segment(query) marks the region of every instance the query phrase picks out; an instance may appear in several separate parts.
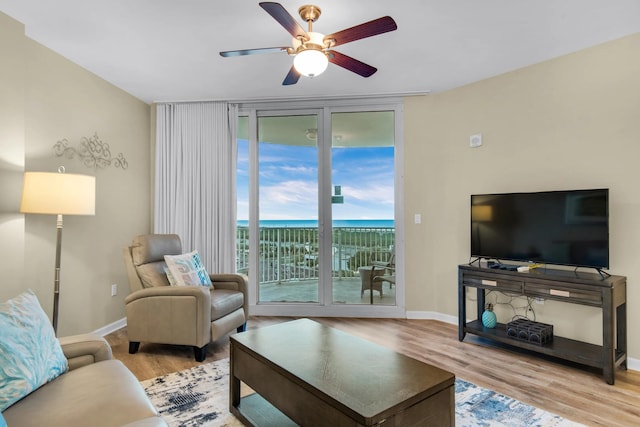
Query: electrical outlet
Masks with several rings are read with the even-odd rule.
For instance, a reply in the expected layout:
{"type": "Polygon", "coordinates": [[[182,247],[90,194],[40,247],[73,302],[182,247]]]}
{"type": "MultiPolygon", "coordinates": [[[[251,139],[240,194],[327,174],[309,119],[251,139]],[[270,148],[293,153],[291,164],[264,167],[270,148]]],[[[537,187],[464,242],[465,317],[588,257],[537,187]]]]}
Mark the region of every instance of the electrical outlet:
{"type": "Polygon", "coordinates": [[[112,284],[111,287],[111,295],[112,297],[117,295],[117,284],[112,284]]]}
{"type": "Polygon", "coordinates": [[[534,302],[537,304],[544,305],[544,301],[546,301],[542,298],[534,298],[534,302]]]}

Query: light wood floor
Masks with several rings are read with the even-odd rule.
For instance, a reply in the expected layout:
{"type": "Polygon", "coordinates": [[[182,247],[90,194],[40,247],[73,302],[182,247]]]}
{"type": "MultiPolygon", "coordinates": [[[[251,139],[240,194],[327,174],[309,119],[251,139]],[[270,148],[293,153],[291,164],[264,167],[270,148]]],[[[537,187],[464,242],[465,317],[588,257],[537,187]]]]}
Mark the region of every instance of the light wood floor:
{"type": "MultiPolygon", "coordinates": [[[[495,347],[469,336],[462,343],[457,340],[457,326],[431,320],[326,318],[314,320],[366,339],[425,362],[452,372],[459,378],[496,391],[577,422],[590,426],[640,426],[640,372],[617,370],[615,386],[606,385],[600,372],[587,370],[540,358],[495,347]]],[[[193,358],[192,348],[141,343],[140,351],[134,355],[129,355],[126,328],[110,334],[106,337],[113,349],[114,357],[121,360],[140,380],[146,379],[198,365],[193,358]]],[[[224,338],[209,346],[206,362],[227,358],[229,354],[229,337],[224,338]]],[[[264,317],[253,317],[248,324],[248,329],[254,329],[290,320],[290,318],[264,317]]]]}

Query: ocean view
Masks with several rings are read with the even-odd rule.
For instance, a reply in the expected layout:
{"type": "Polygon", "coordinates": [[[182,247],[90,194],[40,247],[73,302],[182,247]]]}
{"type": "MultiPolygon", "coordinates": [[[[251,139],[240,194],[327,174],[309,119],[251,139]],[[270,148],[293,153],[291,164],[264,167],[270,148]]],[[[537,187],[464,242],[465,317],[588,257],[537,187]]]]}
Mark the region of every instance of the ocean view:
{"type": "MultiPolygon", "coordinates": [[[[332,221],[334,228],[394,228],[394,220],[390,219],[384,220],[379,219],[377,220],[336,220],[332,221]]],[[[317,227],[318,223],[317,220],[260,220],[260,227],[267,228],[308,228],[317,227]]],[[[238,220],[236,224],[240,227],[248,227],[248,220],[238,220]]]]}

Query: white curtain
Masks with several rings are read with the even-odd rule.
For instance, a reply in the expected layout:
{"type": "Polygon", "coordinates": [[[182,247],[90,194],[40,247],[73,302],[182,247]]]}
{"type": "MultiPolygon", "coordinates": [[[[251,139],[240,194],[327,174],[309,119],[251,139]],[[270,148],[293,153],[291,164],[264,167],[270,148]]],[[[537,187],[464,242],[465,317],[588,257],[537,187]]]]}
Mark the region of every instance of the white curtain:
{"type": "Polygon", "coordinates": [[[214,273],[223,273],[235,272],[236,217],[236,191],[235,180],[237,151],[236,134],[237,105],[220,102],[157,104],[157,113],[154,222],[154,233],[175,233],[181,236],[184,252],[198,250],[208,271],[214,273]]]}

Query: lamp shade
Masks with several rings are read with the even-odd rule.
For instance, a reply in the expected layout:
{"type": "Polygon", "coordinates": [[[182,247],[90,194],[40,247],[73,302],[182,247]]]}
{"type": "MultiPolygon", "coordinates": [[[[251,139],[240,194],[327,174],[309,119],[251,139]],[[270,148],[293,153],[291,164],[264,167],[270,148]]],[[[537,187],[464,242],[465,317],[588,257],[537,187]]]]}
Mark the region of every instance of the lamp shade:
{"type": "Polygon", "coordinates": [[[24,176],[22,196],[20,208],[20,212],[25,213],[67,215],[95,215],[95,177],[86,175],[59,173],[37,172],[26,172],[24,176]]]}

